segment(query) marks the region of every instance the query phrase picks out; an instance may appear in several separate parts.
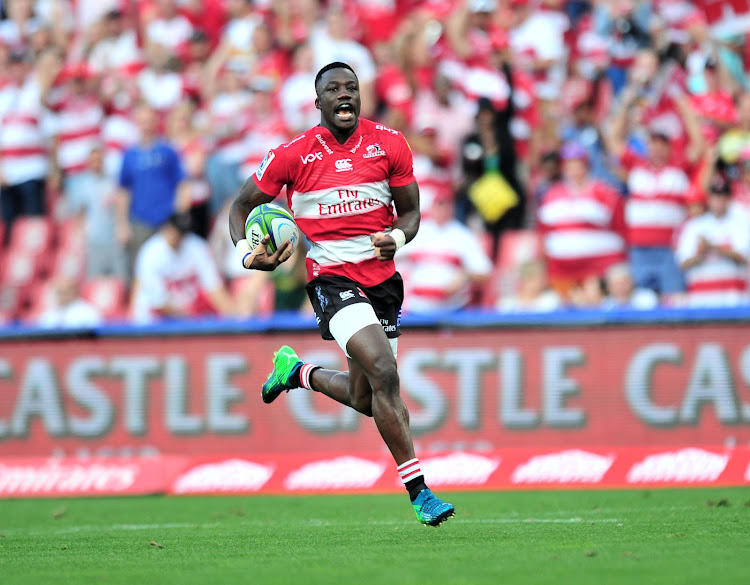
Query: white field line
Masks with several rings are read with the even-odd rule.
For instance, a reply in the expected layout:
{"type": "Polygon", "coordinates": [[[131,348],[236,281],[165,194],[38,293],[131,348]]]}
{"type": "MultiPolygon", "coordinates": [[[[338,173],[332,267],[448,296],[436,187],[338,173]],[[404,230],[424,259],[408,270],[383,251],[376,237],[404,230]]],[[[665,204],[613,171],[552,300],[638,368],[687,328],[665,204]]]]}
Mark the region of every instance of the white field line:
{"type": "MultiPolygon", "coordinates": [[[[88,533],[99,533],[188,529],[193,530],[218,528],[231,529],[240,527],[259,528],[274,524],[274,520],[260,521],[262,520],[233,523],[174,523],[87,525],[73,526],[45,531],[4,530],[0,527],[0,533],[7,537],[18,536],[37,536],[64,535],[88,533]]],[[[602,523],[622,525],[621,521],[616,518],[578,517],[562,518],[537,518],[518,517],[484,518],[451,518],[449,524],[478,525],[529,524],[597,524],[602,523]]],[[[393,520],[335,521],[320,519],[307,519],[294,522],[285,521],[285,525],[292,525],[302,527],[346,527],[369,526],[405,526],[414,524],[414,520],[393,520]]]]}

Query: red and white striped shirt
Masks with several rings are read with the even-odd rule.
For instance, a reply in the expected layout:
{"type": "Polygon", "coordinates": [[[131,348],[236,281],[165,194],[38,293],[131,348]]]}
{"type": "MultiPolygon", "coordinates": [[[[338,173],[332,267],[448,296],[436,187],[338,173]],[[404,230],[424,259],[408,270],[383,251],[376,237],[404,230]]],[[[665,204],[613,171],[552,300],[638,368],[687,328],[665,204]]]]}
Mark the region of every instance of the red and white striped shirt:
{"type": "Polygon", "coordinates": [[[686,200],[690,185],[690,181],[684,165],[670,164],[658,167],[628,151],[621,159],[621,164],[629,171],[627,181],[629,195],[626,205],[625,218],[628,230],[628,242],[630,246],[643,247],[672,247],[676,230],[685,221],[687,205],[686,200]]]}
{"type": "Polygon", "coordinates": [[[100,143],[101,138],[104,113],[98,100],[91,95],[77,96],[71,95],[64,99],[56,108],[55,133],[57,140],[57,161],[60,168],[67,174],[83,171],[86,167],[88,158],[92,148],[100,143]]]}
{"type": "Polygon", "coordinates": [[[7,85],[0,92],[0,171],[7,185],[16,185],[32,180],[45,178],[48,170],[48,145],[42,126],[43,111],[41,105],[38,85],[33,81],[27,81],[23,86],[7,85]]]}
{"type": "Polygon", "coordinates": [[[609,266],[626,260],[626,245],[623,206],[620,196],[605,184],[591,181],[579,190],[566,183],[560,182],[551,187],[538,210],[538,224],[543,237],[543,247],[550,277],[580,280],[592,275],[603,275],[609,266]]]}
{"type": "Polygon", "coordinates": [[[312,128],[286,144],[270,151],[254,175],[257,186],[267,195],[276,196],[286,184],[288,203],[300,229],[312,243],[307,256],[308,279],[322,275],[345,276],[366,287],[380,284],[395,273],[394,261],[383,262],[377,259],[370,237],[373,233],[386,231],[392,228],[394,217],[391,187],[404,187],[414,182],[411,151],[401,133],[366,119],[360,119],[357,129],[344,144],[339,144],[330,131],[320,126],[312,128]]]}
{"type": "MultiPolygon", "coordinates": [[[[712,250],[706,256],[704,260],[685,271],[690,304],[697,306],[734,306],[748,301],[748,275],[747,262],[739,264],[712,250]]],[[[696,255],[701,238],[705,239],[711,246],[729,248],[747,258],[750,254],[750,218],[741,210],[732,210],[720,218],[710,213],[689,220],[681,231],[677,246],[676,257],[680,264],[696,255]]]]}
{"type": "Polygon", "coordinates": [[[404,311],[422,313],[461,309],[470,303],[470,277],[489,275],[492,269],[491,260],[484,252],[478,238],[465,226],[455,219],[439,225],[435,220],[426,219],[421,222],[420,228],[415,238],[397,253],[398,264],[403,276],[406,293],[404,311]]]}
{"type": "Polygon", "coordinates": [[[102,137],[105,147],[105,170],[108,175],[118,177],[121,169],[123,155],[126,149],[135,144],[139,139],[140,133],[137,127],[130,117],[124,112],[119,112],[108,115],[103,124],[102,131],[102,137]]]}

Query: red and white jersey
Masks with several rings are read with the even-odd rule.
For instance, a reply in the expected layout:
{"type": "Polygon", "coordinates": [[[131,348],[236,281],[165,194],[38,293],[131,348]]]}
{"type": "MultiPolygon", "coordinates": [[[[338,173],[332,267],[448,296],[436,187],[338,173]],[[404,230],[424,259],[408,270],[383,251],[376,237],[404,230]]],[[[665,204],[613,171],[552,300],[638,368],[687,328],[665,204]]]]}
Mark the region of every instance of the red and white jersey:
{"type": "Polygon", "coordinates": [[[43,131],[43,114],[38,87],[35,82],[29,81],[21,87],[7,85],[0,93],[0,173],[7,185],[16,185],[31,180],[44,178],[48,170],[48,152],[46,136],[43,131]]]}
{"type": "Polygon", "coordinates": [[[580,280],[592,275],[602,275],[610,265],[626,260],[626,243],[622,201],[619,195],[604,183],[592,182],[577,190],[562,181],[553,185],[547,193],[538,210],[537,222],[543,237],[543,246],[550,277],[580,280]]]}
{"type": "Polygon", "coordinates": [[[622,166],[628,170],[627,182],[629,195],[626,205],[625,217],[628,230],[628,242],[630,246],[645,247],[671,247],[674,241],[675,231],[686,219],[687,197],[691,181],[684,165],[670,164],[660,167],[654,165],[630,152],[626,152],[621,159],[622,166]]]}
{"type": "MultiPolygon", "coordinates": [[[[747,261],[739,265],[712,250],[706,256],[704,260],[685,271],[690,304],[700,306],[731,306],[748,301],[748,276],[747,261]]],[[[680,264],[696,255],[701,237],[713,246],[729,248],[747,258],[750,254],[750,220],[743,212],[731,212],[720,218],[710,213],[689,220],[680,234],[675,257],[680,264]]]]}
{"type": "Polygon", "coordinates": [[[210,117],[210,125],[216,139],[216,152],[226,163],[238,163],[243,160],[246,152],[243,144],[244,140],[244,134],[250,124],[247,113],[252,100],[251,93],[242,91],[220,93],[213,97],[208,106],[208,113],[210,117]]]}
{"type": "Polygon", "coordinates": [[[126,149],[135,144],[140,139],[140,132],[131,118],[124,113],[114,113],[108,116],[103,123],[102,132],[102,138],[105,148],[105,170],[107,175],[114,177],[119,177],[123,155],[126,149]]]}
{"type": "Polygon", "coordinates": [[[162,234],[158,232],[143,244],[137,255],[135,270],[136,285],[133,300],[133,318],[140,323],[149,322],[159,318],[166,306],[174,307],[187,315],[211,314],[215,312],[208,299],[207,295],[221,287],[221,278],[207,242],[195,234],[185,234],[178,250],[171,247],[162,234]]]}
{"type": "Polygon", "coordinates": [[[470,303],[470,277],[489,275],[492,269],[492,262],[484,252],[481,244],[475,234],[457,220],[452,220],[442,224],[426,218],[421,224],[419,231],[412,241],[398,252],[397,257],[399,268],[404,279],[405,293],[404,311],[422,313],[461,309],[470,303]]]}
{"type": "Polygon", "coordinates": [[[357,129],[344,144],[339,144],[330,131],[322,126],[312,128],[286,144],[270,151],[254,175],[257,186],[268,195],[277,196],[286,184],[288,204],[300,229],[310,241],[311,248],[307,256],[308,279],[323,275],[347,277],[364,286],[375,286],[395,274],[395,263],[377,260],[370,234],[391,230],[394,218],[393,200],[390,188],[407,186],[414,182],[411,151],[402,133],[365,119],[360,119],[357,129]]]}
{"type": "Polygon", "coordinates": [[[55,128],[55,133],[57,140],[57,161],[60,168],[66,173],[80,172],[86,168],[88,158],[92,149],[100,143],[101,138],[104,113],[99,102],[94,96],[68,96],[56,107],[55,128]]]}

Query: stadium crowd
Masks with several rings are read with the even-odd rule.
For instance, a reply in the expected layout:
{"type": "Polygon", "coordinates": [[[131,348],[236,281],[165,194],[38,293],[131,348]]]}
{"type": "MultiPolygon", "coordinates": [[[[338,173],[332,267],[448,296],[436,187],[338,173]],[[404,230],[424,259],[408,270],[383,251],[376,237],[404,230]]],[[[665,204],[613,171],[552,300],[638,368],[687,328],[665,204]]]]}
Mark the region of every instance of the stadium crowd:
{"type": "Polygon", "coordinates": [[[161,318],[218,314],[245,317],[277,310],[307,311],[303,247],[273,274],[243,270],[235,257],[227,227],[228,204],[269,150],[319,122],[313,80],[317,70],[330,61],[346,61],[356,70],[361,84],[362,114],[404,133],[412,147],[424,219],[417,238],[399,252],[398,265],[406,283],[406,312],[432,312],[479,306],[505,311],[548,311],[563,307],[733,306],[747,302],[750,242],[750,47],[743,33],[721,36],[712,30],[699,3],[676,0],[253,0],[3,0],[0,24],[0,321],[55,326],[128,319],[146,323],[161,318]]]}

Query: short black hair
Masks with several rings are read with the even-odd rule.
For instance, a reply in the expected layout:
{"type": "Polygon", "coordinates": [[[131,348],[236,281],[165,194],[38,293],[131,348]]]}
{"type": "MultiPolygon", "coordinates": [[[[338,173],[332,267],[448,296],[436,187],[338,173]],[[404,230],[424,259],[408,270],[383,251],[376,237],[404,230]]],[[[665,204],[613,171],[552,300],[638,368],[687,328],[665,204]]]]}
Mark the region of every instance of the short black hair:
{"type": "Polygon", "coordinates": [[[314,85],[317,88],[319,82],[324,74],[329,71],[333,69],[343,68],[348,70],[352,72],[357,80],[358,80],[356,73],[351,66],[346,63],[342,62],[333,62],[326,65],[320,69],[315,78],[314,85]]]}

